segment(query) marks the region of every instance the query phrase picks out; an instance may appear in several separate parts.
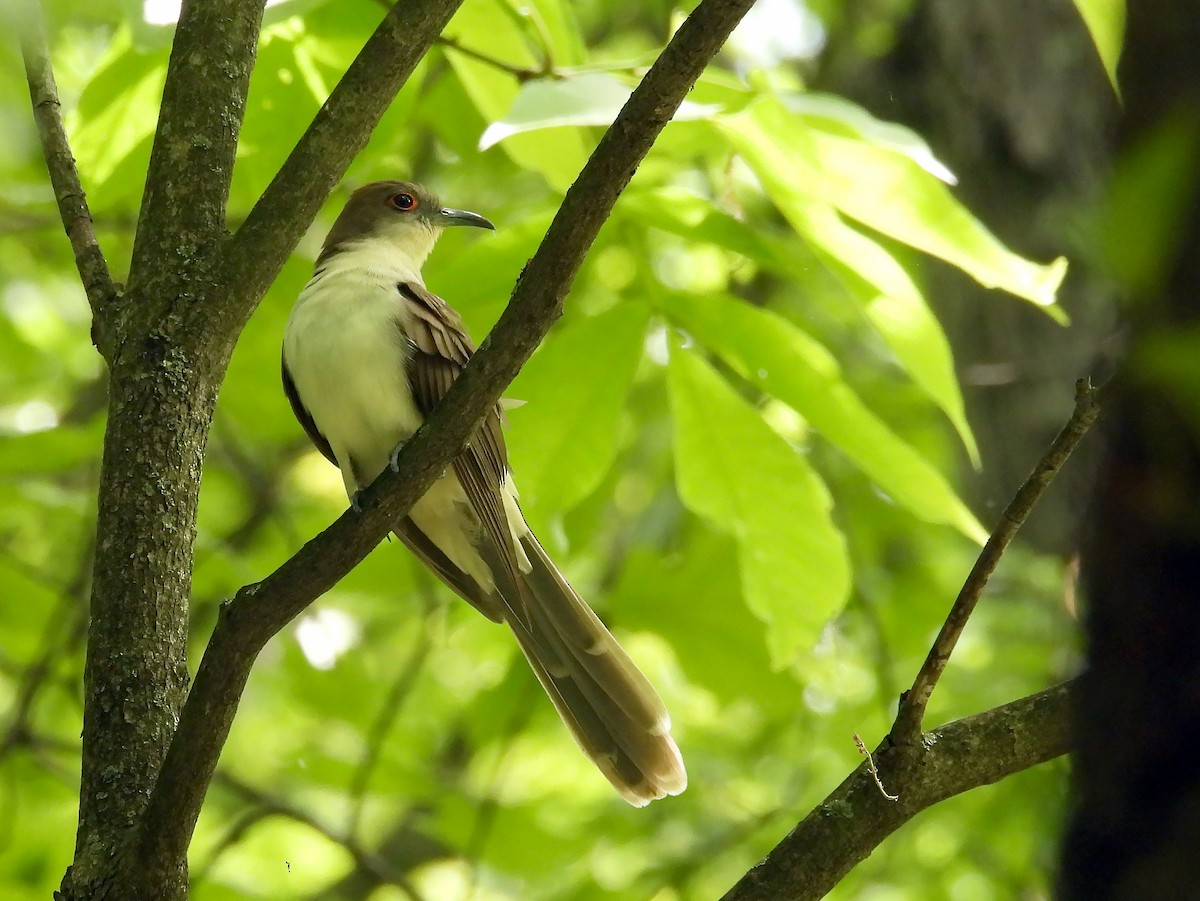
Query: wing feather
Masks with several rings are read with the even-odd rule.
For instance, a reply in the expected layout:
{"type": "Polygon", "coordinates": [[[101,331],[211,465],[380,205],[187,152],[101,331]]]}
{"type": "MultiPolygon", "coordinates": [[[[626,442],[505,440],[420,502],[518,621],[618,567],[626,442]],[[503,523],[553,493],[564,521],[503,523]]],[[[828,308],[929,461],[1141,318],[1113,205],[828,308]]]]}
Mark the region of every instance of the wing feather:
{"type": "Polygon", "coordinates": [[[287,366],[286,359],[281,356],[281,374],[285,393],[295,416],[316,448],[321,452],[323,456],[336,466],[339,465],[328,441],[318,428],[313,418],[301,400],[292,377],[287,366]]]}
{"type": "MultiPolygon", "coordinates": [[[[440,298],[418,285],[404,283],[399,286],[401,296],[406,302],[405,327],[413,346],[407,366],[407,374],[417,407],[427,417],[446,394],[475,349],[463,326],[461,317],[440,298]]],[[[515,544],[502,496],[508,465],[501,429],[500,409],[498,405],[491,410],[477,433],[452,465],[470,503],[500,552],[503,563],[518,584],[515,544]]]]}

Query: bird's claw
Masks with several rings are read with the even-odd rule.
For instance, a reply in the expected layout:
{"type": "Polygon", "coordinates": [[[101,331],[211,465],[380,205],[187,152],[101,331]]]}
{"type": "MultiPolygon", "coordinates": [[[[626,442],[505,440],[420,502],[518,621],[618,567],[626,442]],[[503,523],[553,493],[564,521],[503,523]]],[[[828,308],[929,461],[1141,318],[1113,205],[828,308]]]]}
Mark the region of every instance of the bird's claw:
{"type": "Polygon", "coordinates": [[[399,471],[398,459],[405,442],[401,442],[393,449],[389,456],[389,469],[394,473],[399,471]]]}
{"type": "Polygon", "coordinates": [[[359,489],[354,492],[350,498],[350,507],[355,513],[360,514],[364,511],[360,501],[363,493],[363,489],[359,489]]]}

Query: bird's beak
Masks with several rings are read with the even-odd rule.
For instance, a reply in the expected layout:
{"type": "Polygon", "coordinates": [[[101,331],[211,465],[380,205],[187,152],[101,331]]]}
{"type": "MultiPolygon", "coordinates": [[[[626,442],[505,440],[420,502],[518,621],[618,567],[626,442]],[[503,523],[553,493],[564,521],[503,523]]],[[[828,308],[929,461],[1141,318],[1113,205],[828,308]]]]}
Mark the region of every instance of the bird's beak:
{"type": "Polygon", "coordinates": [[[474,212],[449,208],[443,208],[437,215],[437,224],[443,227],[460,226],[467,226],[478,227],[495,230],[495,226],[486,218],[474,212]]]}

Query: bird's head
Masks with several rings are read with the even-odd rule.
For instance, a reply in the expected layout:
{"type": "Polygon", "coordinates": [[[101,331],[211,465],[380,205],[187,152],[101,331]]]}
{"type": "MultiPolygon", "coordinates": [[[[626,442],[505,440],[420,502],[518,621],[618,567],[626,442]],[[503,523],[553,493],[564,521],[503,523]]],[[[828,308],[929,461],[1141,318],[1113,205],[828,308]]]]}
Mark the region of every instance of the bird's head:
{"type": "Polygon", "coordinates": [[[318,263],[341,248],[369,241],[383,241],[410,260],[414,269],[419,270],[444,227],[469,226],[495,229],[487,218],[473,212],[444,207],[436,195],[415,183],[400,181],[380,181],[367,184],[355,190],[326,238],[318,263]]]}

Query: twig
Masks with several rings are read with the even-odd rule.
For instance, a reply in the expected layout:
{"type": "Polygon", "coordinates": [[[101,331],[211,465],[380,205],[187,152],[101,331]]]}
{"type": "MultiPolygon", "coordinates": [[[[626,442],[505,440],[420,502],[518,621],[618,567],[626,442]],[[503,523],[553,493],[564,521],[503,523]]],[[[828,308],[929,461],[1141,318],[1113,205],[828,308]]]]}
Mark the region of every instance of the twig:
{"type": "Polygon", "coordinates": [[[59,98],[50,60],[47,40],[39,4],[32,2],[29,6],[21,39],[21,48],[34,116],[51,183],[54,191],[63,227],[71,244],[76,265],[94,317],[117,293],[104,256],[96,237],[91,216],[63,123],[59,98]]]}
{"type": "Polygon", "coordinates": [[[521,83],[538,78],[552,77],[556,74],[553,69],[547,65],[540,68],[523,67],[508,63],[463,45],[455,39],[442,36],[437,39],[438,44],[484,64],[513,76],[521,83]]]}
{"type": "Polygon", "coordinates": [[[910,689],[902,694],[896,719],[890,733],[890,740],[898,745],[919,742],[924,714],[931,695],[968,620],[987,582],[1008,545],[1048,486],[1100,413],[1099,393],[1087,378],[1076,382],[1075,408],[1070,418],[1007,507],[981,552],[960,591],[910,689]]]}
{"type": "MultiPolygon", "coordinates": [[[[202,659],[161,772],[140,824],[139,865],[156,870],[184,857],[208,785],[256,656],[268,640],[355,566],[373,549],[460,452],[485,416],[561,314],[563,300],[584,257],[640,161],[753,0],[702,0],[674,36],[603,137],[566,197],[540,246],[521,274],[504,314],[434,413],[404,446],[395,472],[387,470],[364,493],[361,512],[349,511],[260,583],[244,587],[224,608],[202,659]]],[[[271,221],[271,227],[284,231],[284,222],[294,222],[290,193],[286,213],[271,221]]],[[[279,201],[273,185],[255,210],[271,210],[279,201]]],[[[253,235],[254,212],[242,229],[253,235]]],[[[277,249],[275,239],[263,238],[268,250],[277,249]]]]}
{"type": "Polygon", "coordinates": [[[874,780],[879,792],[886,798],[891,801],[898,801],[900,796],[891,794],[885,789],[871,753],[859,735],[854,732],[853,740],[861,755],[865,757],[868,770],[874,780]]]}
{"type": "Polygon", "coordinates": [[[1065,683],[1042,692],[948,724],[932,732],[926,745],[898,746],[885,739],[872,755],[881,777],[898,789],[899,800],[891,801],[881,794],[870,768],[861,765],[779,843],[762,862],[746,873],[720,901],[816,901],[824,896],[885,839],[917,814],[941,801],[1065,754],[1071,747],[1069,705],[1074,683],[1065,683]]]}

